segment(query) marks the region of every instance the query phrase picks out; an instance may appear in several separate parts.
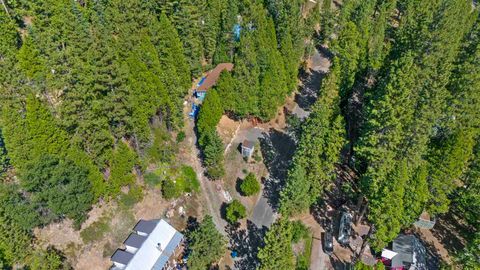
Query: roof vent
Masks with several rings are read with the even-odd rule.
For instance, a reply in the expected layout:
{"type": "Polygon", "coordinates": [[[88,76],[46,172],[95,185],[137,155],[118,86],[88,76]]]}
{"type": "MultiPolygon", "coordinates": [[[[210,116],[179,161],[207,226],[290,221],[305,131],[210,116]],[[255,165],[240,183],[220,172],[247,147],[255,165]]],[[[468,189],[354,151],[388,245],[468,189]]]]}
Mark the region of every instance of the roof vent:
{"type": "Polygon", "coordinates": [[[162,252],[163,252],[163,250],[160,243],[157,243],[157,246],[156,246],[159,251],[162,252]]]}

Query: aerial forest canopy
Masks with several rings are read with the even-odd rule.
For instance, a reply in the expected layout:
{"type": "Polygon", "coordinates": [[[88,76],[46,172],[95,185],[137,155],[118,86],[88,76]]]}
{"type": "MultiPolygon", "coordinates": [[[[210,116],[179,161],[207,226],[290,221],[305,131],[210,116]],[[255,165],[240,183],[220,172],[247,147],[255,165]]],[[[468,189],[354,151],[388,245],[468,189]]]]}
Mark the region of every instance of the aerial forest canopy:
{"type": "Polygon", "coordinates": [[[109,1],[41,0],[5,0],[1,3],[0,22],[0,172],[4,179],[0,189],[0,257],[6,266],[33,260],[34,255],[58,258],[45,251],[33,251],[31,246],[32,228],[65,218],[71,218],[79,228],[92,204],[101,199],[115,198],[123,186],[135,184],[133,169],[142,170],[145,166],[143,157],[154,143],[152,125],[160,125],[168,131],[177,131],[183,127],[183,103],[193,81],[218,63],[231,62],[237,67],[229,77],[222,76],[222,81],[217,88],[222,104],[219,113],[227,111],[238,117],[256,117],[267,120],[273,117],[287,95],[296,90],[298,69],[304,52],[304,38],[313,34],[312,21],[302,14],[303,1],[211,0],[109,1]],[[16,235],[13,242],[8,240],[10,235],[16,235]]]}
{"type": "Polygon", "coordinates": [[[341,160],[355,167],[360,176],[359,189],[368,207],[367,219],[376,229],[372,244],[375,249],[380,250],[396,237],[402,228],[408,228],[425,211],[433,217],[448,212],[450,204],[469,218],[471,225],[478,229],[478,223],[470,219],[478,208],[468,209],[465,205],[468,200],[475,207],[479,200],[472,197],[480,181],[475,172],[475,146],[478,150],[480,98],[480,46],[479,42],[480,24],[478,9],[471,1],[459,0],[422,1],[418,0],[344,1],[340,9],[332,9],[332,1],[325,0],[321,11],[319,39],[328,46],[334,55],[330,70],[322,85],[310,115],[301,128],[297,150],[288,174],[286,185],[281,194],[281,212],[289,215],[305,211],[319,199],[323,189],[328,188],[335,176],[335,167],[341,160]]]}
{"type": "MultiPolygon", "coordinates": [[[[213,91],[205,100],[196,124],[208,176],[215,179],[224,176],[223,144],[215,130],[223,113],[237,119],[252,118],[267,121],[274,118],[286,97],[296,91],[300,68],[311,50],[310,45],[321,46],[332,54],[331,64],[308,116],[301,125],[296,149],[280,198],[280,213],[287,217],[308,210],[336,178],[338,164],[348,164],[359,174],[358,191],[368,207],[367,219],[376,229],[371,246],[380,250],[425,212],[435,217],[452,210],[460,214],[476,233],[461,260],[467,266],[478,251],[480,169],[480,19],[475,0],[324,0],[307,10],[305,0],[4,0],[0,4],[0,180],[0,268],[22,265],[35,269],[60,269],[63,262],[54,249],[43,250],[33,244],[33,228],[68,218],[79,228],[94,203],[117,198],[124,186],[134,186],[136,174],[142,174],[150,161],[145,156],[151,152],[168,151],[168,145],[156,146],[153,129],[160,127],[168,132],[181,131],[184,121],[184,102],[194,80],[219,63],[234,63],[233,72],[223,72],[213,91]]],[[[276,256],[278,241],[282,247],[290,244],[271,233],[266,236],[266,249],[259,253],[263,263],[276,256]]],[[[274,229],[288,236],[290,228],[283,220],[274,229]]]]}

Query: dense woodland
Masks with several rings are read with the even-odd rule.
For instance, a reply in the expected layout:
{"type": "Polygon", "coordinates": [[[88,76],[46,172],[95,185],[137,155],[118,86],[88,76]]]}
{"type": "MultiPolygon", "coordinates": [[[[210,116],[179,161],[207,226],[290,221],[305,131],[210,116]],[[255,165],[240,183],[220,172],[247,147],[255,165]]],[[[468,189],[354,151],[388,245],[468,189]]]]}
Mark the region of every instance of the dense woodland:
{"type": "MultiPolygon", "coordinates": [[[[197,132],[208,176],[215,180],[223,177],[223,146],[215,128],[222,114],[226,113],[235,118],[257,118],[265,121],[274,117],[285,98],[296,90],[299,70],[311,49],[308,44],[327,47],[333,53],[332,65],[322,84],[310,115],[301,125],[296,150],[281,196],[280,213],[286,217],[309,210],[335,178],[338,163],[350,164],[360,175],[358,190],[368,209],[366,217],[376,230],[371,242],[375,250],[380,250],[426,211],[434,217],[449,211],[464,219],[472,229],[467,248],[456,258],[467,270],[478,266],[480,170],[479,118],[480,104],[480,21],[477,8],[469,0],[344,0],[341,6],[331,0],[318,1],[317,6],[305,13],[304,0],[148,0],[144,1],[118,0],[77,1],[73,0],[3,0],[0,15],[0,169],[3,181],[0,185],[0,262],[3,268],[20,265],[30,269],[67,269],[61,254],[52,249],[43,250],[33,245],[32,228],[67,218],[74,220],[78,228],[86,218],[87,213],[97,201],[117,198],[124,186],[135,187],[135,177],[142,174],[152,157],[151,152],[170,153],[169,144],[157,144],[154,129],[159,128],[171,132],[181,131],[183,124],[183,102],[194,79],[218,63],[231,62],[236,66],[232,72],[224,72],[214,91],[209,92],[197,120],[197,132]],[[233,32],[240,26],[240,35],[233,32]]],[[[258,254],[262,269],[290,269],[294,264],[293,254],[282,255],[291,248],[292,225],[282,218],[266,235],[264,246],[258,254]]],[[[214,249],[205,257],[195,255],[202,267],[218,260],[223,250],[214,249]]],[[[215,236],[212,220],[208,218],[201,229],[215,236]]],[[[192,246],[202,247],[202,233],[192,235],[192,246]]]]}

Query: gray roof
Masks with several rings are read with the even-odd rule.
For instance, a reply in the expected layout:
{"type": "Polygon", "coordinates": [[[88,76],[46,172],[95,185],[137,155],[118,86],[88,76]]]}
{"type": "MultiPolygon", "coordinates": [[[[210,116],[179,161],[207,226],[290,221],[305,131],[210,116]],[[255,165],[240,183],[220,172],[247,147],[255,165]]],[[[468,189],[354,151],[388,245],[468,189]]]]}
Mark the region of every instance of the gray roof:
{"type": "Polygon", "coordinates": [[[244,140],[242,144],[242,147],[250,149],[253,149],[255,144],[254,142],[248,140],[244,140]]]}
{"type": "Polygon", "coordinates": [[[140,248],[144,241],[145,241],[146,237],[144,236],[139,235],[135,233],[131,233],[127,239],[124,242],[125,245],[137,248],[140,248]]]}
{"type": "Polygon", "coordinates": [[[133,258],[133,254],[127,252],[119,249],[117,249],[111,258],[112,261],[126,265],[127,265],[132,258],[133,258]]]}
{"type": "Polygon", "coordinates": [[[417,237],[413,235],[407,235],[401,234],[393,241],[392,250],[397,253],[399,253],[392,258],[392,267],[413,267],[412,269],[422,270],[426,270],[426,249],[417,237]]]}
{"type": "Polygon", "coordinates": [[[140,220],[135,226],[133,230],[139,232],[150,234],[157,225],[158,221],[159,220],[147,220],[149,221],[144,220],[140,220]]]}
{"type": "Polygon", "coordinates": [[[175,250],[181,242],[183,238],[183,234],[176,232],[175,234],[167,246],[163,251],[161,255],[156,262],[152,269],[155,270],[162,270],[165,265],[174,252],[175,250]]]}

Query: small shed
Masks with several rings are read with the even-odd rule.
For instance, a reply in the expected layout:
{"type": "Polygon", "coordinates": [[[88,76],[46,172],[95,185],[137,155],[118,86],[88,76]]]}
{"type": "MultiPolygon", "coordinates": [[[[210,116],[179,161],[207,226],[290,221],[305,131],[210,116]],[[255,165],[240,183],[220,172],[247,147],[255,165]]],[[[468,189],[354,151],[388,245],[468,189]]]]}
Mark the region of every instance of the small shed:
{"type": "Polygon", "coordinates": [[[254,151],[254,146],[255,146],[254,142],[248,140],[244,140],[241,145],[241,149],[242,155],[244,158],[250,158],[252,155],[254,151]]]}
{"type": "Polygon", "coordinates": [[[414,224],[416,227],[426,229],[432,229],[434,226],[436,222],[436,221],[435,217],[432,218],[427,212],[423,212],[420,216],[419,218],[414,224]]]}

